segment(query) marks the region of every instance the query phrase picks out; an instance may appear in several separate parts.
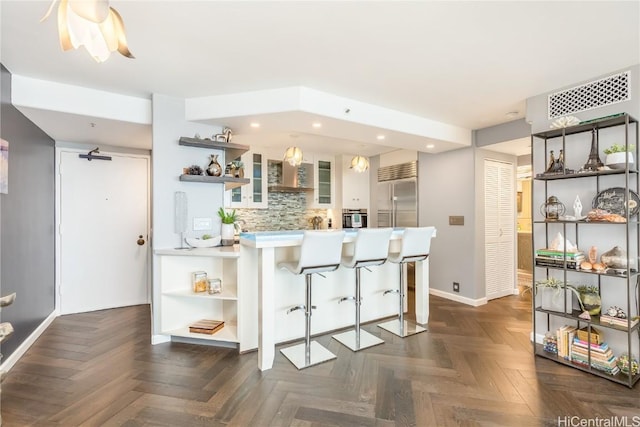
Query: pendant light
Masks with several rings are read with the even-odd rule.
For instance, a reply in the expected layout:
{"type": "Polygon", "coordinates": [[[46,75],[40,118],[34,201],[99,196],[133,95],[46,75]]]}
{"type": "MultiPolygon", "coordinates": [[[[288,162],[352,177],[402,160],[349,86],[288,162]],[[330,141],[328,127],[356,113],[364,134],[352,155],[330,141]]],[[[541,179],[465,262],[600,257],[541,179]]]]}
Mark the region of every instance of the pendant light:
{"type": "Polygon", "coordinates": [[[361,173],[366,171],[369,167],[369,162],[367,158],[358,155],[358,156],[353,157],[351,161],[351,168],[356,172],[361,173]]]}
{"type": "MultiPolygon", "coordinates": [[[[124,28],[123,20],[117,11],[109,6],[108,0],[61,0],[58,9],[58,28],[61,47],[65,51],[83,46],[98,63],[106,61],[112,52],[116,51],[129,58],[134,58],[128,48],[124,28]]],[[[48,18],[58,0],[53,0],[46,14],[41,20],[41,22],[48,18]]]]}
{"type": "Polygon", "coordinates": [[[283,160],[287,162],[292,166],[298,166],[302,164],[303,156],[302,150],[298,147],[293,146],[288,148],[285,152],[283,160]]]}

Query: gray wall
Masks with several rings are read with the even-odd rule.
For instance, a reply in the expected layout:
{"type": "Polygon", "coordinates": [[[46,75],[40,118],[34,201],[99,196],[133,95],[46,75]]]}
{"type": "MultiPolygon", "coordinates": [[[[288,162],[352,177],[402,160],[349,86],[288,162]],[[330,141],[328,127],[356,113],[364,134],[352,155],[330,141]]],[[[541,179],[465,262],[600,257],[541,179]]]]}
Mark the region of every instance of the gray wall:
{"type": "Polygon", "coordinates": [[[54,231],[55,202],[54,197],[54,141],[11,105],[11,73],[1,66],[1,97],[0,136],[9,142],[9,193],[0,195],[0,255],[0,285],[2,296],[17,291],[17,298],[14,304],[4,309],[0,315],[2,322],[11,322],[15,330],[14,335],[2,345],[2,353],[7,358],[54,310],[54,291],[55,287],[54,264],[55,260],[54,231]]]}
{"type": "Polygon", "coordinates": [[[523,119],[517,120],[485,128],[479,129],[474,131],[474,139],[476,147],[485,147],[492,144],[518,139],[529,136],[531,132],[531,126],[523,119]]]}
{"type": "Polygon", "coordinates": [[[478,297],[477,286],[474,279],[474,266],[475,262],[474,251],[475,222],[474,165],[474,148],[466,148],[438,154],[418,153],[419,201],[419,226],[435,226],[437,230],[437,237],[433,239],[430,257],[430,287],[453,294],[452,285],[454,281],[460,283],[460,293],[455,295],[474,299],[478,297]],[[450,226],[448,220],[449,215],[465,216],[465,226],[450,226]]]}

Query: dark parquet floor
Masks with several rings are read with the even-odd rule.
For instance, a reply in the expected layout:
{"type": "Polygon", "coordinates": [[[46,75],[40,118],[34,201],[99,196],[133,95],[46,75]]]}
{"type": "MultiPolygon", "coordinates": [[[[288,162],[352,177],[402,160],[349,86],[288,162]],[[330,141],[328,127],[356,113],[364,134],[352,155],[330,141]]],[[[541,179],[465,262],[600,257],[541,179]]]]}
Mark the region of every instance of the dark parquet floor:
{"type": "Polygon", "coordinates": [[[318,339],[338,356],[337,360],[298,372],[278,351],[273,370],[258,372],[256,352],[240,355],[234,350],[177,343],[150,345],[150,307],[138,306],[59,317],[8,374],[2,386],[2,413],[4,426],[377,426],[508,426],[571,425],[557,422],[574,416],[586,419],[624,417],[630,422],[640,414],[640,388],[630,389],[532,355],[529,297],[509,296],[476,308],[432,296],[429,332],[401,340],[370,324],[365,329],[385,339],[385,344],[354,354],[327,335],[318,339]]]}

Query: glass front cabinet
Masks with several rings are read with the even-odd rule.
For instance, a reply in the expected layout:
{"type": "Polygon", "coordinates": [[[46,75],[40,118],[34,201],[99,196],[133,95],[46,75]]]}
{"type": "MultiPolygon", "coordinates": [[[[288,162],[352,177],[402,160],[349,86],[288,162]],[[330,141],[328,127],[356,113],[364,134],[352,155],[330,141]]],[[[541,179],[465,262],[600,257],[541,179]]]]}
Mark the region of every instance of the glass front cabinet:
{"type": "Polygon", "coordinates": [[[225,205],[232,208],[268,208],[267,177],[267,163],[265,154],[250,151],[241,156],[240,160],[242,161],[244,177],[250,179],[250,184],[227,191],[225,205]]]}

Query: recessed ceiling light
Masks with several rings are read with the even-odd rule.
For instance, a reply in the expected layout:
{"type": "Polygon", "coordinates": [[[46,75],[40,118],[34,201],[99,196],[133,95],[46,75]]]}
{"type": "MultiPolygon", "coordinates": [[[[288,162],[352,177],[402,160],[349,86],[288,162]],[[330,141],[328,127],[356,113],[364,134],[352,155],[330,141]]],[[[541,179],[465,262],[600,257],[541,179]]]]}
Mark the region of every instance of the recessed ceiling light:
{"type": "Polygon", "coordinates": [[[312,124],[312,127],[315,128],[321,128],[322,126],[322,124],[318,122],[316,122],[312,124]]]}
{"type": "Polygon", "coordinates": [[[250,122],[250,127],[253,128],[259,128],[260,126],[260,124],[256,122],[252,122],[251,124],[250,122]]]}
{"type": "Polygon", "coordinates": [[[427,144],[426,147],[427,149],[431,149],[435,147],[435,145],[433,144],[427,144]]]}
{"type": "Polygon", "coordinates": [[[380,134],[379,136],[378,134],[376,138],[379,140],[383,140],[385,139],[385,135],[380,134]]]}

